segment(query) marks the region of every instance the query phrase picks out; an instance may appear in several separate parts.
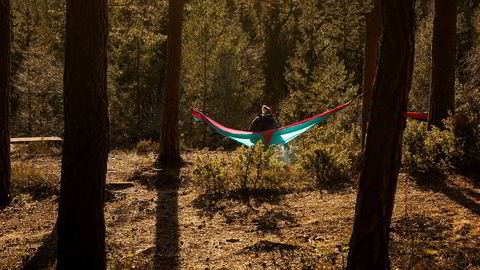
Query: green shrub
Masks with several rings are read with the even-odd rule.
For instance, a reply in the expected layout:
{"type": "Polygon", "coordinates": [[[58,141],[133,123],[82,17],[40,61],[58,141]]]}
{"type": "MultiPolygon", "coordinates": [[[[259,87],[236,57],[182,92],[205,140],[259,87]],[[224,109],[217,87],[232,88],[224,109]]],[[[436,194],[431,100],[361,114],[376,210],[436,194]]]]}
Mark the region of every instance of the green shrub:
{"type": "Polygon", "coordinates": [[[135,151],[139,154],[146,154],[150,152],[152,152],[159,149],[159,147],[158,143],[153,142],[150,140],[145,140],[141,139],[143,140],[138,141],[136,145],[135,146],[135,151]]]}
{"type": "Polygon", "coordinates": [[[456,106],[457,104],[456,113],[455,134],[459,139],[463,150],[464,156],[462,163],[461,169],[469,171],[480,168],[480,105],[480,87],[472,88],[457,83],[456,88],[456,106]]]}
{"type": "Polygon", "coordinates": [[[446,129],[442,130],[436,127],[432,127],[431,131],[428,131],[425,140],[425,149],[428,157],[428,161],[435,165],[438,168],[445,171],[453,169],[458,167],[461,163],[464,157],[463,152],[460,141],[461,140],[454,135],[453,118],[449,118],[445,121],[446,129]]]}
{"type": "Polygon", "coordinates": [[[445,121],[445,129],[441,130],[433,126],[431,130],[427,131],[427,123],[415,121],[408,121],[406,129],[403,138],[403,165],[405,169],[410,172],[419,171],[448,171],[459,167],[465,160],[465,156],[462,144],[462,139],[456,136],[454,130],[453,118],[449,118],[445,121]]]}
{"type": "Polygon", "coordinates": [[[307,186],[336,185],[343,185],[350,182],[359,172],[361,155],[359,139],[359,127],[355,125],[351,126],[345,125],[340,117],[335,123],[316,128],[296,139],[290,148],[286,157],[283,146],[273,146],[265,147],[261,141],[254,146],[249,148],[243,146],[230,153],[221,152],[199,151],[192,174],[192,181],[208,191],[213,191],[239,189],[249,190],[272,189],[292,189],[303,188],[307,186]]]}
{"type": "Polygon", "coordinates": [[[297,155],[298,161],[301,167],[309,176],[315,180],[314,183],[318,186],[324,184],[343,184],[347,181],[355,177],[359,171],[360,167],[361,155],[359,135],[359,127],[354,125],[349,129],[344,127],[340,120],[339,122],[331,123],[313,129],[301,139],[294,143],[292,147],[297,155]]]}
{"type": "Polygon", "coordinates": [[[229,189],[231,188],[230,183],[229,175],[228,175],[230,164],[228,156],[222,155],[222,153],[216,153],[212,154],[207,150],[202,150],[197,153],[197,157],[194,165],[191,178],[194,183],[207,191],[219,191],[229,189]]]}
{"type": "Polygon", "coordinates": [[[234,176],[235,180],[239,185],[239,189],[280,189],[288,180],[287,165],[283,159],[281,146],[273,146],[265,147],[262,142],[259,142],[253,147],[248,148],[244,147],[237,148],[233,165],[237,172],[234,176]]]}
{"type": "Polygon", "coordinates": [[[430,163],[427,155],[425,143],[425,139],[427,135],[427,123],[413,120],[409,120],[403,135],[402,164],[405,169],[410,172],[419,171],[429,171],[435,167],[434,164],[430,163]]]}
{"type": "Polygon", "coordinates": [[[282,158],[282,151],[277,147],[265,147],[261,141],[253,147],[249,148],[243,146],[236,149],[236,151],[231,153],[219,152],[211,152],[207,150],[199,151],[192,173],[192,179],[194,183],[207,191],[216,191],[240,189],[247,190],[272,189],[280,189],[285,188],[289,178],[288,167],[282,158]]]}

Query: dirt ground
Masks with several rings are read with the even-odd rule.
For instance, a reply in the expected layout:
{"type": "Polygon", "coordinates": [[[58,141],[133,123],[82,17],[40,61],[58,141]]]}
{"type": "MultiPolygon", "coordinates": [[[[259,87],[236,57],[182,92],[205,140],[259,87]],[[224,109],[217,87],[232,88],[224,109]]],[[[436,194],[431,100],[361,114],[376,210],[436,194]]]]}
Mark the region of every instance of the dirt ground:
{"type": "MultiPolygon", "coordinates": [[[[341,269],[345,266],[356,198],[355,187],[349,187],[340,191],[328,190],[309,190],[293,192],[264,191],[257,195],[246,196],[236,193],[206,195],[191,185],[188,178],[191,163],[177,172],[165,172],[151,170],[155,155],[139,155],[129,152],[116,151],[110,154],[109,161],[105,211],[106,217],[108,269],[341,269]],[[174,178],[180,178],[180,185],[175,184],[174,178]]],[[[425,176],[412,177],[401,173],[397,191],[394,215],[392,225],[390,255],[393,269],[480,269],[480,181],[472,176],[453,175],[448,178],[434,181],[425,176]]],[[[57,213],[58,191],[46,196],[33,196],[27,193],[15,194],[12,205],[0,210],[0,269],[52,269],[55,264],[56,237],[55,228],[57,213]]],[[[60,171],[60,157],[56,155],[32,158],[14,157],[13,163],[30,162],[39,170],[54,173],[57,187],[60,171]]],[[[190,161],[190,153],[183,157],[190,161]]]]}

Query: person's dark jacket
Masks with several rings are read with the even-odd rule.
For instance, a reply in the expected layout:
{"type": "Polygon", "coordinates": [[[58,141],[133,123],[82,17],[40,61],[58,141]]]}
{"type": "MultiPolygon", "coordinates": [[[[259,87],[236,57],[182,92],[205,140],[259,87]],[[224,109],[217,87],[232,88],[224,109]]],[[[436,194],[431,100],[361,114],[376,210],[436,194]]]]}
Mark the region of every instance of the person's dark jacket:
{"type": "Polygon", "coordinates": [[[251,123],[249,129],[249,131],[254,132],[261,132],[269,130],[278,128],[278,124],[274,118],[271,114],[261,114],[256,117],[251,123]]]}

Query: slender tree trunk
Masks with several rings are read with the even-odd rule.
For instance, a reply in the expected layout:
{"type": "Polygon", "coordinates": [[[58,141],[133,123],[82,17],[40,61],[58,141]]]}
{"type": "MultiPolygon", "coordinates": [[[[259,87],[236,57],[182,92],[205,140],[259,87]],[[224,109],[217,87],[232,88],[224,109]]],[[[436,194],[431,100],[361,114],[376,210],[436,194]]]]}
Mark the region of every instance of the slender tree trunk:
{"type": "Polygon", "coordinates": [[[182,161],[180,154],[178,131],[179,99],[179,86],[181,63],[181,52],[182,42],[181,38],[183,22],[183,14],[184,0],[169,0],[169,8],[168,12],[169,20],[168,25],[167,48],[167,64],[165,82],[165,101],[163,111],[163,126],[161,132],[161,140],[160,153],[157,160],[157,165],[168,167],[173,167],[179,165],[182,161]]]}
{"type": "Polygon", "coordinates": [[[67,13],[65,53],[64,86],[64,99],[65,133],[63,149],[60,197],[57,226],[58,232],[58,256],[57,269],[106,269],[104,205],[104,189],[106,177],[108,150],[108,136],[109,132],[107,90],[107,41],[108,31],[107,0],[67,0],[67,13]]]}
{"type": "MultiPolygon", "coordinates": [[[[31,28],[32,21],[32,17],[30,9],[32,8],[32,3],[29,1],[28,5],[26,5],[25,15],[26,25],[26,32],[25,51],[30,52],[31,50],[32,31],[31,28]]],[[[27,104],[28,122],[27,124],[28,136],[33,137],[33,108],[32,103],[33,95],[31,87],[28,87],[27,92],[27,98],[28,96],[27,104]]],[[[31,75],[30,66],[26,64],[26,70],[28,75],[31,75]]],[[[33,57],[31,56],[27,54],[27,57],[33,57]]]]}
{"type": "Polygon", "coordinates": [[[363,153],[364,150],[365,142],[372,97],[374,80],[377,70],[377,61],[379,49],[379,44],[382,26],[381,25],[380,0],[375,0],[373,10],[366,15],[366,33],[364,53],[363,87],[362,106],[361,147],[363,153]]]}
{"type": "Polygon", "coordinates": [[[137,139],[139,139],[141,134],[140,135],[141,129],[141,118],[142,120],[141,113],[141,108],[142,98],[141,94],[140,75],[140,42],[138,36],[136,39],[137,50],[136,51],[136,124],[135,122],[136,127],[137,139]]]}
{"type": "Polygon", "coordinates": [[[435,11],[433,25],[432,56],[432,73],[428,124],[430,128],[432,124],[443,129],[444,126],[442,120],[447,118],[450,111],[454,115],[455,83],[456,40],[456,1],[450,0],[435,0],[435,11]]]}
{"type": "MultiPolygon", "coordinates": [[[[208,55],[207,57],[208,52],[208,48],[207,44],[209,40],[208,33],[208,25],[206,25],[203,30],[204,34],[204,44],[203,68],[203,102],[202,109],[204,113],[208,113],[207,110],[207,90],[208,92],[207,71],[208,67],[207,65],[208,55]]],[[[203,130],[203,141],[205,147],[207,144],[207,129],[203,130]]],[[[206,8],[204,5],[204,16],[208,16],[206,14],[206,8]]]]}
{"type": "Polygon", "coordinates": [[[9,106],[10,84],[10,48],[11,44],[10,5],[10,0],[0,0],[0,207],[8,204],[10,200],[11,163],[10,162],[10,138],[8,120],[9,122],[9,106]]]}
{"type": "Polygon", "coordinates": [[[379,65],[375,83],[363,166],[360,178],[356,204],[354,223],[348,258],[348,269],[386,269],[390,268],[388,256],[389,232],[401,157],[402,137],[406,122],[404,114],[407,107],[408,95],[411,85],[414,59],[415,27],[414,0],[390,0],[381,2],[381,9],[383,28],[379,65]]]}

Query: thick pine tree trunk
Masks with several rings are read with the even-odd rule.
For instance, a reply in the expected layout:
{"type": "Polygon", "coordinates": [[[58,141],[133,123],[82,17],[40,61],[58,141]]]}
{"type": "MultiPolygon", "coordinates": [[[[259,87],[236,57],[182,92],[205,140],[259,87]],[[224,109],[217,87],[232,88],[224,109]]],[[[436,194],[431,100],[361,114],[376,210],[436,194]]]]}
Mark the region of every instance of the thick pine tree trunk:
{"type": "Polygon", "coordinates": [[[163,119],[162,123],[160,153],[157,160],[158,165],[166,167],[174,167],[182,163],[180,152],[178,131],[179,99],[179,86],[181,63],[181,57],[183,16],[184,0],[169,0],[169,8],[168,12],[169,20],[168,24],[166,73],[165,82],[165,99],[163,111],[163,119]]]}
{"type": "Polygon", "coordinates": [[[9,103],[10,81],[10,36],[11,31],[10,24],[10,0],[0,0],[0,207],[8,204],[10,200],[10,182],[11,174],[10,151],[10,140],[8,120],[9,120],[9,103]]]}
{"type": "Polygon", "coordinates": [[[389,269],[388,253],[389,231],[401,158],[402,136],[406,122],[404,114],[407,107],[408,95],[411,85],[414,59],[415,29],[414,0],[390,0],[381,2],[382,22],[384,26],[383,31],[378,71],[375,83],[364,158],[364,162],[360,178],[355,213],[354,223],[348,258],[348,269],[389,269]]]}
{"type": "Polygon", "coordinates": [[[104,189],[106,176],[108,149],[108,134],[109,130],[107,92],[107,39],[108,33],[107,0],[67,0],[67,12],[64,79],[64,105],[65,125],[59,209],[57,225],[58,233],[58,256],[57,269],[106,269],[104,205],[104,189]]]}
{"type": "Polygon", "coordinates": [[[454,113],[455,83],[456,39],[456,21],[457,17],[456,12],[456,1],[450,0],[435,0],[435,9],[433,25],[432,56],[432,68],[431,87],[428,126],[434,125],[441,128],[444,127],[442,120],[448,117],[448,112],[454,113]]]}
{"type": "Polygon", "coordinates": [[[379,49],[379,44],[381,32],[381,18],[379,0],[375,0],[373,10],[366,15],[366,33],[364,53],[363,87],[362,106],[361,145],[362,153],[364,149],[370,109],[373,92],[373,85],[377,69],[377,61],[379,49]]]}

